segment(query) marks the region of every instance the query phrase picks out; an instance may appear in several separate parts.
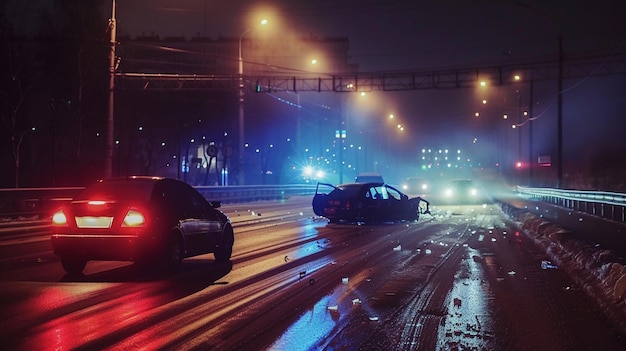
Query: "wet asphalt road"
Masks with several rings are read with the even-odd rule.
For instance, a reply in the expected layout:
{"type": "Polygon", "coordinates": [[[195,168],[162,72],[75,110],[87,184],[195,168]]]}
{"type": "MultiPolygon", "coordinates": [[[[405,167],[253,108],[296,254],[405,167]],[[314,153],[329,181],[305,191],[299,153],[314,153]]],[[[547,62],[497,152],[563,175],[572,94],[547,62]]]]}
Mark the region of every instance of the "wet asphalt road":
{"type": "Polygon", "coordinates": [[[235,224],[236,240],[232,264],[216,265],[211,254],[188,259],[175,277],[139,270],[131,264],[120,262],[90,262],[83,277],[65,277],[57,259],[52,253],[44,233],[36,239],[2,241],[0,277],[0,336],[4,350],[100,349],[255,350],[616,350],[626,349],[625,341],[562,269],[541,267],[548,258],[494,205],[434,206],[433,216],[424,216],[419,222],[374,225],[334,225],[312,215],[309,198],[300,198],[281,203],[261,203],[224,207],[235,224]]]}

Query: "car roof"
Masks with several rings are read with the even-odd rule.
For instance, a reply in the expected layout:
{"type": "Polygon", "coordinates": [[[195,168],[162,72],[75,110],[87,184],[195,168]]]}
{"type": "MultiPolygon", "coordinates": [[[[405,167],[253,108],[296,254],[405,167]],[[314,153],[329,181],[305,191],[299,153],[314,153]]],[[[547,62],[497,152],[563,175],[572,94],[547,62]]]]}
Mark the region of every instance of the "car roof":
{"type": "Polygon", "coordinates": [[[346,183],[338,185],[339,188],[348,187],[363,187],[380,186],[385,185],[385,183],[377,182],[366,182],[362,183],[346,183]]]}

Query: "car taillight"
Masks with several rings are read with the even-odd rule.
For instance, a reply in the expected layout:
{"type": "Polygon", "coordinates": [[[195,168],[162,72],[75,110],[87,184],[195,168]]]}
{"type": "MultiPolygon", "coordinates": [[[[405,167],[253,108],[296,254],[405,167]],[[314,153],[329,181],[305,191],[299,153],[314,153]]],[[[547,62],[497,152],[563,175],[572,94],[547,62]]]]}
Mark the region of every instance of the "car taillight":
{"type": "Polygon", "coordinates": [[[66,226],[68,225],[66,216],[62,210],[59,210],[52,215],[52,224],[56,226],[66,226]]]}
{"type": "Polygon", "coordinates": [[[345,205],[346,210],[349,210],[351,206],[350,201],[351,200],[346,200],[345,205]]]}
{"type": "Polygon", "coordinates": [[[134,209],[130,209],[127,213],[123,221],[122,226],[123,227],[140,227],[145,226],[146,221],[144,215],[139,211],[134,209]]]}

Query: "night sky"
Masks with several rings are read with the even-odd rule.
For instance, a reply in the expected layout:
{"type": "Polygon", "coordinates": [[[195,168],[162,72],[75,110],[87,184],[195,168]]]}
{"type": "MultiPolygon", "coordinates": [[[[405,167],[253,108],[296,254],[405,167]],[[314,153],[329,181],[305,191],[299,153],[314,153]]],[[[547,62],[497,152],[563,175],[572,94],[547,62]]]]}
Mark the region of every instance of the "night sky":
{"type": "MultiPolygon", "coordinates": [[[[184,36],[237,37],[260,10],[283,30],[304,35],[350,37],[350,61],[357,64],[361,72],[413,70],[417,71],[531,63],[554,60],[558,57],[558,37],[562,36],[565,57],[592,56],[601,58],[626,52],[626,24],[621,17],[622,1],[585,2],[564,0],[552,1],[414,1],[348,0],[331,2],[323,1],[273,1],[261,6],[259,1],[176,1],[132,1],[118,1],[118,28],[120,33],[132,35],[143,34],[156,34],[160,36],[184,36]]],[[[596,77],[592,66],[588,76],[564,81],[564,136],[566,152],[579,154],[598,147],[625,148],[622,138],[625,76],[596,77]]],[[[418,138],[441,144],[440,133],[452,139],[473,137],[462,134],[472,129],[472,117],[475,102],[468,98],[469,90],[439,92],[423,91],[386,94],[382,100],[405,119],[406,124],[418,138]]],[[[554,142],[557,86],[555,82],[545,82],[534,85],[535,148],[551,154],[554,142]]],[[[499,98],[516,94],[504,86],[497,94],[499,98]]],[[[528,86],[520,88],[524,100],[528,100],[528,86]]],[[[383,114],[385,107],[378,106],[383,114]]]]}
{"type": "Polygon", "coordinates": [[[339,1],[256,1],[250,0],[220,1],[198,0],[168,1],[164,0],[117,0],[118,29],[120,33],[132,35],[155,33],[160,36],[185,36],[236,37],[259,18],[269,18],[276,27],[303,35],[330,36],[349,36],[352,57],[363,71],[452,67],[538,60],[554,55],[559,34],[564,36],[564,51],[618,50],[625,37],[626,25],[621,16],[622,2],[615,0],[592,2],[560,0],[546,1],[531,0],[523,1],[480,0],[472,1],[343,0],[339,1]]]}

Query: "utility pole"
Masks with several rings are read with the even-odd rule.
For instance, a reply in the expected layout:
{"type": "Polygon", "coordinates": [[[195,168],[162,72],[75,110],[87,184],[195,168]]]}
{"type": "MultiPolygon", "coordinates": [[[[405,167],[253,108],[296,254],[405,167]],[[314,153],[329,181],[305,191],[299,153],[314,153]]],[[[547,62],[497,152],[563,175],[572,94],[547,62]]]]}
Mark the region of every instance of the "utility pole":
{"type": "Polygon", "coordinates": [[[529,118],[528,122],[529,128],[529,175],[528,186],[531,187],[533,186],[533,169],[536,161],[538,166],[537,158],[533,158],[533,131],[532,124],[534,118],[533,109],[533,101],[534,95],[533,97],[534,79],[532,72],[531,76],[529,92],[529,110],[528,108],[529,118]]]}
{"type": "Polygon", "coordinates": [[[557,142],[558,146],[557,157],[557,188],[562,188],[563,184],[563,122],[562,107],[563,103],[562,99],[563,91],[563,58],[562,35],[559,35],[558,70],[558,98],[557,127],[558,131],[557,142]]]}
{"type": "Polygon", "coordinates": [[[116,59],[116,17],[115,19],[116,4],[115,0],[112,0],[112,11],[111,18],[109,21],[110,41],[109,66],[109,83],[108,106],[108,110],[106,128],[105,153],[105,166],[104,177],[109,179],[112,175],[113,152],[114,142],[114,97],[115,81],[116,59]]]}

